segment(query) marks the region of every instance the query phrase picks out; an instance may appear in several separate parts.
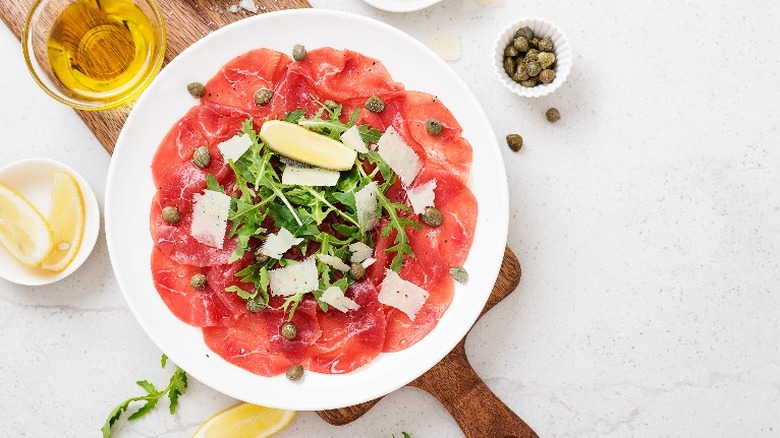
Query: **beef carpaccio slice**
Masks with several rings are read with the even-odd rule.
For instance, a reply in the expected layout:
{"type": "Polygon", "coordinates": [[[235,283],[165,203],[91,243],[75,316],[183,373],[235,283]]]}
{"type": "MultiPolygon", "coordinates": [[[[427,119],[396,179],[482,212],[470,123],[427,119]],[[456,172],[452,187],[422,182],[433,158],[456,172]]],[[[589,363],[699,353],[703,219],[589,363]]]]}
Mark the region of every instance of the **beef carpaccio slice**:
{"type": "MultiPolygon", "coordinates": [[[[472,159],[471,145],[462,136],[462,128],[437,96],[406,89],[394,80],[380,61],[353,51],[322,48],[309,51],[305,59],[293,62],[287,55],[268,49],[256,49],[232,59],[207,83],[203,98],[174,125],[159,146],[152,163],[152,175],[158,191],[152,203],[150,227],[154,245],[151,264],[154,282],[162,300],[181,321],[202,328],[205,344],[227,361],[256,374],[270,376],[286,372],[291,365],[300,364],[311,371],[333,374],[349,372],[371,362],[379,353],[402,350],[419,341],[434,328],[453,298],[454,284],[448,270],[463,263],[473,240],[477,214],[477,201],[466,186],[472,159]],[[253,284],[243,283],[234,275],[254,261],[250,255],[228,264],[237,242],[226,238],[224,248],[218,249],[198,243],[189,233],[193,195],[205,190],[207,175],[213,175],[230,193],[236,181],[216,146],[240,132],[242,123],[250,117],[258,130],[266,119],[283,119],[289,112],[304,109],[310,117],[327,99],[343,105],[341,118],[345,122],[354,111],[359,111],[357,124],[367,124],[383,132],[392,126],[419,157],[424,168],[411,185],[416,186],[436,179],[436,206],[444,215],[441,227],[407,230],[416,257],[405,259],[399,275],[427,290],[431,295],[412,322],[405,313],[377,302],[378,291],[391,258],[384,253],[396,235],[378,236],[384,222],[374,232],[376,262],[368,271],[367,279],[352,284],[345,293],[361,307],[344,313],[332,308],[324,313],[310,295],[301,302],[292,318],[299,335],[292,341],[281,336],[280,329],[288,314],[279,308],[284,300],[274,296],[268,308],[256,313],[248,312],[244,299],[224,289],[233,285],[252,293],[253,284]],[[192,154],[198,146],[207,146],[213,158],[204,170],[192,164],[192,154]],[[174,225],[161,220],[161,208],[170,205],[178,207],[182,219],[174,225]],[[375,94],[385,102],[385,110],[375,114],[363,108],[367,99],[375,94]],[[271,99],[266,105],[256,105],[253,94],[262,87],[274,91],[271,99]],[[207,276],[207,287],[202,292],[189,286],[190,278],[198,272],[207,276]],[[432,136],[425,128],[425,122],[433,116],[443,123],[442,133],[432,136]]],[[[393,202],[407,203],[405,189],[397,182],[387,194],[393,202]]]]}

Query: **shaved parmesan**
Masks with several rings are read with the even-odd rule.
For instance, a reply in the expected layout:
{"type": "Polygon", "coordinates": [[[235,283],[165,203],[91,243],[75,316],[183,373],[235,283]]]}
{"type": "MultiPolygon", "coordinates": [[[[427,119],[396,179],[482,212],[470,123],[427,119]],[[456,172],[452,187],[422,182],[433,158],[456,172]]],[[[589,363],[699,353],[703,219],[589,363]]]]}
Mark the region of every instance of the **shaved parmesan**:
{"type": "Polygon", "coordinates": [[[316,186],[335,186],[338,182],[341,172],[312,167],[309,168],[287,165],[283,171],[281,180],[282,184],[291,185],[316,186]]]}
{"type": "Polygon", "coordinates": [[[361,265],[364,267],[362,268],[367,268],[377,261],[377,259],[370,257],[361,262],[361,265]]]}
{"type": "Polygon", "coordinates": [[[358,263],[362,262],[367,259],[373,255],[373,249],[369,246],[362,242],[357,242],[352,243],[348,247],[352,254],[350,261],[354,263],[358,263]]]}
{"type": "Polygon", "coordinates": [[[437,181],[434,179],[426,183],[407,190],[407,196],[414,210],[415,214],[422,214],[426,207],[434,207],[435,194],[434,191],[437,186],[437,181]]]}
{"type": "Polygon", "coordinates": [[[377,300],[381,303],[396,308],[403,312],[413,321],[421,308],[428,298],[429,293],[415,284],[403,279],[395,272],[386,268],[385,277],[377,300]]]}
{"type": "Polygon", "coordinates": [[[272,296],[288,296],[311,292],[319,287],[319,281],[315,259],[310,257],[303,261],[280,268],[269,271],[269,283],[272,296]]]}
{"type": "Polygon", "coordinates": [[[360,135],[359,131],[356,125],[350,128],[343,133],[340,138],[343,144],[361,153],[367,153],[368,151],[365,143],[360,135]]]}
{"type": "Polygon", "coordinates": [[[217,146],[226,162],[230,160],[237,161],[249,148],[253,143],[252,139],[247,135],[243,134],[237,134],[229,139],[222,142],[217,146]]]}
{"type": "Polygon", "coordinates": [[[373,229],[379,222],[379,217],[377,213],[378,202],[376,193],[377,187],[377,183],[373,181],[355,193],[355,202],[357,211],[358,221],[361,230],[366,231],[373,229]]]}
{"type": "Polygon", "coordinates": [[[317,254],[317,258],[322,262],[330,266],[343,272],[347,271],[351,268],[347,264],[343,262],[340,258],[326,254],[317,254]]]}
{"type": "Polygon", "coordinates": [[[406,144],[396,130],[391,125],[381,137],[378,143],[378,152],[382,158],[398,176],[405,187],[409,187],[421,169],[421,161],[411,147],[406,144]]]}
{"type": "Polygon", "coordinates": [[[300,244],[303,240],[303,238],[296,238],[291,232],[284,228],[281,228],[277,233],[268,235],[261,249],[261,253],[269,257],[276,259],[280,259],[283,254],[295,245],[300,244]]]}
{"type": "Polygon", "coordinates": [[[191,236],[197,241],[205,245],[219,249],[223,248],[231,199],[229,196],[219,192],[208,190],[204,190],[203,194],[197,193],[193,195],[193,216],[190,229],[191,236]]]}
{"type": "Polygon", "coordinates": [[[357,310],[360,306],[352,300],[346,297],[341,289],[333,285],[324,291],[320,299],[324,302],[340,311],[345,313],[349,310],[357,310]]]}

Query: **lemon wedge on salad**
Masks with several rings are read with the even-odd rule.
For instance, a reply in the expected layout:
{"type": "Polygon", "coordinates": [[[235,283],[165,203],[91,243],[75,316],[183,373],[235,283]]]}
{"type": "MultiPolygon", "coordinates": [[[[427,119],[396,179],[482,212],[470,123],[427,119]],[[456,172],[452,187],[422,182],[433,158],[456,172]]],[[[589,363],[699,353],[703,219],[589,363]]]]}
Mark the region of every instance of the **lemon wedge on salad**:
{"type": "Polygon", "coordinates": [[[41,263],[41,267],[45,269],[58,272],[64,270],[74,259],[80,247],[84,231],[85,217],[85,209],[83,197],[78,183],[72,175],[62,172],[57,172],[54,177],[51,195],[51,207],[48,221],[53,233],[53,245],[49,254],[41,263]]]}
{"type": "Polygon", "coordinates": [[[20,194],[0,184],[0,244],[6,248],[12,256],[24,264],[32,266],[38,265],[49,253],[53,245],[54,238],[52,230],[47,222],[38,210],[25,198],[20,194]]]}
{"type": "Polygon", "coordinates": [[[224,437],[239,438],[263,438],[268,437],[280,431],[289,425],[295,416],[295,411],[282,410],[244,403],[240,403],[216,414],[202,424],[194,433],[193,438],[220,438],[224,437]]]}
{"type": "Polygon", "coordinates": [[[299,125],[279,120],[269,120],[262,125],[259,135],[271,149],[288,158],[321,168],[339,171],[352,169],[358,152],[338,141],[328,137],[311,131],[299,125]]]}

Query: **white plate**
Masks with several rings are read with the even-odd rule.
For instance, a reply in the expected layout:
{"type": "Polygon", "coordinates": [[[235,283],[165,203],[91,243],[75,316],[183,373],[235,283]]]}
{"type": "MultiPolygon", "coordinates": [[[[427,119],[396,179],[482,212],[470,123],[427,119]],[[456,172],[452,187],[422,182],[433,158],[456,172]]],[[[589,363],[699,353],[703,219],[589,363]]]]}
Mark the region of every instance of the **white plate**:
{"type": "Polygon", "coordinates": [[[228,395],[252,403],[279,408],[302,410],[328,409],[360,403],[386,394],[410,382],[434,365],[452,349],[472,325],[486,302],[499,271],[507,236],[508,198],[505,171],[497,142],[491,127],[478,102],[460,78],[435,54],[413,38],[390,26],[361,16],[332,11],[303,9],[265,14],[242,20],[207,36],[176,57],[161,73],[135,105],[117,142],[107,181],[105,217],[108,247],[114,271],[130,308],[148,335],[170,358],[201,382],[228,395]],[[290,382],[283,375],[271,378],[254,375],[223,360],[203,343],[200,329],[183,324],[167,308],[156,292],[150,272],[152,241],[149,230],[149,209],[155,192],[150,166],[155,149],[171,127],[196,102],[186,93],[186,84],[196,80],[205,82],[233,57],[255,48],[265,47],[288,53],[297,42],[311,48],[323,46],[354,50],[382,60],[394,79],[411,89],[436,94],[458,119],[474,149],[474,159],[470,187],[480,203],[474,243],[465,266],[470,275],[468,286],[458,285],[451,305],[434,330],[417,344],[401,352],[381,355],[370,364],[350,373],[339,375],[307,373],[301,382],[290,382]]]}
{"type": "Polygon", "coordinates": [[[408,12],[417,11],[426,8],[442,1],[443,0],[363,0],[367,3],[378,9],[390,12],[408,12]]]}
{"type": "Polygon", "coordinates": [[[85,180],[80,175],[67,165],[53,160],[41,158],[32,158],[14,162],[0,169],[0,183],[21,194],[31,202],[41,213],[45,217],[49,216],[52,182],[56,172],[65,172],[71,174],[77,181],[81,190],[85,206],[85,226],[81,245],[75,258],[67,268],[60,272],[53,272],[21,264],[6,251],[0,247],[0,277],[17,284],[32,286],[38,286],[53,283],[67,277],[78,269],[88,257],[94,248],[99,233],[100,223],[100,210],[95,195],[85,180]]]}

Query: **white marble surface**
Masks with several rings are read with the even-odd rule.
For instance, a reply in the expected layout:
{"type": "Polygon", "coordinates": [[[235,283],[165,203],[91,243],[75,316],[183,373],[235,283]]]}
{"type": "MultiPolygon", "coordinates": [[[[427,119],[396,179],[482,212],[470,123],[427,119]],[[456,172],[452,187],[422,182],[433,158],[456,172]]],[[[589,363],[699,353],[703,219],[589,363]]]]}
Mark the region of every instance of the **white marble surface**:
{"type": "MultiPolygon", "coordinates": [[[[771,0],[744,2],[603,2],[447,0],[427,10],[406,14],[382,13],[356,0],[313,0],[314,6],[352,11],[385,21],[426,42],[433,34],[459,34],[462,57],[450,63],[482,100],[499,140],[512,131],[522,133],[526,143],[520,154],[503,149],[511,193],[509,244],[524,265],[520,288],[479,322],[466,343],[471,362],[490,388],[544,437],[678,436],[683,437],[780,436],[780,137],[778,115],[780,64],[780,4],[771,0]],[[570,80],[553,96],[527,101],[505,92],[486,64],[495,34],[508,22],[520,16],[540,16],[555,22],[567,33],[576,56],[570,80]],[[543,111],[551,105],[559,108],[564,118],[554,126],[544,121],[543,111]]],[[[6,436],[96,436],[112,405],[137,392],[135,380],[167,381],[168,372],[158,369],[159,353],[129,312],[115,282],[102,235],[92,256],[70,279],[49,287],[27,288],[0,281],[0,420],[6,436]]],[[[65,161],[83,174],[103,203],[109,157],[72,111],[49,100],[26,75],[18,42],[0,25],[0,48],[4,65],[0,72],[0,165],[25,157],[43,156],[65,161]]],[[[361,420],[342,428],[328,426],[313,413],[302,413],[279,437],[388,436],[408,430],[415,438],[462,436],[454,421],[432,397],[412,388],[389,395],[361,420]]],[[[115,437],[188,436],[204,418],[234,402],[194,381],[174,417],[165,410],[117,429],[115,437]]]]}

